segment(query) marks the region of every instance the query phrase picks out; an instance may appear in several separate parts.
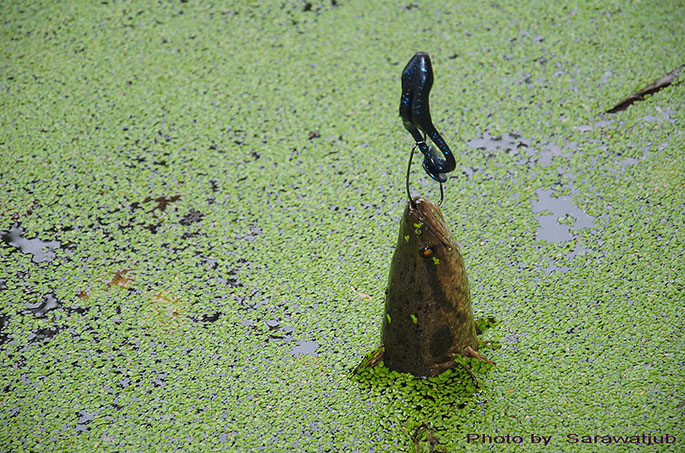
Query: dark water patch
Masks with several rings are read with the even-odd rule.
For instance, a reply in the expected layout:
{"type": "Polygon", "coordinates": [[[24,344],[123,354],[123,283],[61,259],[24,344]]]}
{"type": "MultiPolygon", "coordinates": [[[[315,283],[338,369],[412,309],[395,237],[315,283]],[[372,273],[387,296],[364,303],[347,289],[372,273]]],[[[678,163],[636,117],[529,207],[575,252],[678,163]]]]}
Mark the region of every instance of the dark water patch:
{"type": "Polygon", "coordinates": [[[289,326],[281,326],[281,322],[278,320],[267,320],[264,321],[267,326],[269,330],[269,340],[282,340],[286,342],[290,342],[293,341],[293,335],[292,335],[296,328],[289,326]]]}
{"type": "Polygon", "coordinates": [[[98,412],[94,411],[81,410],[76,414],[78,418],[76,423],[75,430],[78,433],[89,431],[91,429],[87,425],[91,422],[96,419],[99,414],[98,412]]]}
{"type": "Polygon", "coordinates": [[[551,166],[553,157],[569,157],[569,154],[565,150],[567,148],[572,149],[575,147],[575,144],[568,144],[566,148],[564,148],[560,145],[553,143],[549,142],[542,145],[542,149],[540,149],[537,155],[537,163],[544,167],[551,166]]]}
{"type": "Polygon", "coordinates": [[[490,151],[501,150],[515,151],[521,148],[528,148],[531,144],[529,140],[522,139],[520,135],[513,133],[505,133],[500,136],[493,136],[487,131],[483,136],[469,141],[466,144],[472,148],[477,149],[490,151]]]}
{"type": "Polygon", "coordinates": [[[31,303],[27,303],[26,307],[29,313],[32,313],[35,317],[39,318],[44,317],[48,312],[56,309],[60,307],[60,304],[56,297],[52,294],[44,294],[37,302],[31,303]]]}
{"type": "Polygon", "coordinates": [[[201,221],[204,216],[204,214],[194,209],[191,209],[180,221],[181,224],[187,226],[197,222],[201,221]]]}
{"type": "MultiPolygon", "coordinates": [[[[566,255],[570,258],[573,258],[577,256],[581,256],[591,252],[593,252],[593,250],[584,247],[578,244],[576,244],[575,249],[570,252],[566,255]]],[[[599,246],[603,245],[603,241],[601,241],[597,242],[598,247],[599,246]]]]}
{"type": "Polygon", "coordinates": [[[206,236],[206,234],[204,234],[198,231],[185,231],[182,236],[181,234],[181,239],[185,240],[190,239],[196,237],[202,236],[206,236]]]}
{"type": "Polygon", "coordinates": [[[639,164],[642,161],[647,157],[649,146],[644,146],[642,154],[640,157],[624,157],[620,160],[616,160],[615,164],[619,167],[618,170],[614,170],[613,173],[619,172],[617,173],[622,176],[625,172],[627,167],[639,164]]]}
{"type": "Polygon", "coordinates": [[[559,243],[572,240],[574,237],[571,233],[568,225],[560,224],[558,221],[558,216],[554,215],[542,215],[536,216],[539,226],[536,232],[536,239],[554,243],[559,243]]]}
{"type": "Polygon", "coordinates": [[[160,222],[156,223],[152,223],[144,225],[143,224],[143,228],[148,230],[149,231],[153,234],[156,234],[158,230],[158,229],[162,224],[161,220],[160,222]]]}
{"type": "Polygon", "coordinates": [[[63,310],[69,314],[77,313],[82,315],[86,313],[90,310],[90,307],[67,306],[66,306],[63,307],[63,310]]]}
{"type": "Polygon", "coordinates": [[[318,342],[312,341],[303,341],[305,340],[297,342],[296,346],[293,347],[290,352],[294,357],[305,355],[314,355],[319,346],[318,342]]]}
{"type": "Polygon", "coordinates": [[[536,232],[537,239],[555,243],[565,242],[574,239],[571,231],[571,227],[575,230],[592,227],[594,218],[586,214],[579,208],[573,204],[571,198],[567,196],[552,197],[553,190],[549,189],[538,189],[536,193],[539,199],[532,201],[532,209],[534,213],[552,212],[552,214],[545,214],[535,215],[540,227],[536,232]],[[566,219],[565,223],[559,222],[566,219]]]}
{"type": "Polygon", "coordinates": [[[203,314],[198,317],[199,318],[194,318],[195,321],[205,324],[207,324],[215,322],[221,317],[223,313],[221,312],[213,312],[215,313],[203,314]]]}
{"type": "Polygon", "coordinates": [[[605,119],[601,119],[591,124],[585,124],[573,127],[573,129],[582,132],[587,132],[591,131],[595,129],[601,129],[607,127],[615,121],[605,119]]]}
{"type": "Polygon", "coordinates": [[[215,279],[221,284],[234,288],[242,287],[243,285],[236,276],[237,271],[233,269],[229,269],[225,275],[225,279],[223,276],[219,276],[215,279]]]}
{"type": "Polygon", "coordinates": [[[56,256],[55,251],[61,249],[59,241],[43,241],[39,239],[27,239],[24,235],[23,227],[16,225],[8,231],[0,232],[0,239],[4,242],[14,247],[24,253],[33,255],[32,261],[36,263],[53,261],[56,256]]]}
{"type": "MultiPolygon", "coordinates": [[[[237,288],[243,286],[242,282],[239,281],[237,275],[239,270],[232,268],[225,273],[227,278],[220,278],[219,280],[223,283],[233,288],[237,288]]],[[[243,269],[249,269],[252,267],[252,263],[244,258],[239,258],[235,263],[243,269]]]]}
{"type": "Polygon", "coordinates": [[[656,107],[657,114],[653,115],[648,115],[641,118],[647,122],[665,122],[667,121],[673,123],[677,123],[677,119],[674,117],[677,113],[677,111],[672,109],[663,109],[656,107]]]}
{"type": "Polygon", "coordinates": [[[7,332],[6,329],[9,324],[10,317],[8,315],[0,314],[0,345],[5,344],[9,342],[11,338],[7,332]]]}
{"type": "Polygon", "coordinates": [[[215,313],[202,315],[201,320],[201,322],[208,323],[214,322],[218,320],[222,313],[218,312],[215,313]]]}
{"type": "Polygon", "coordinates": [[[255,289],[250,295],[237,295],[236,300],[240,306],[238,310],[255,311],[261,307],[270,305],[272,301],[269,297],[264,297],[263,293],[255,289]]]}
{"type": "Polygon", "coordinates": [[[39,343],[52,338],[61,330],[56,327],[52,327],[48,328],[40,328],[30,333],[28,337],[28,344],[34,344],[39,343]]]}
{"type": "MultiPolygon", "coordinates": [[[[504,151],[510,158],[515,159],[518,166],[527,166],[531,168],[536,164],[546,167],[551,166],[553,157],[569,157],[569,150],[577,148],[577,144],[570,142],[563,146],[550,142],[543,143],[535,147],[532,146],[532,142],[515,133],[505,133],[500,136],[494,136],[487,132],[482,136],[468,141],[467,145],[475,149],[489,151],[488,158],[494,157],[496,152],[504,151]]],[[[472,167],[462,167],[462,174],[471,179],[479,169],[472,167]]],[[[491,179],[491,177],[486,177],[486,179],[491,179]]]]}
{"type": "MultiPolygon", "coordinates": [[[[142,202],[133,202],[129,204],[129,209],[131,213],[141,208],[141,205],[152,202],[157,204],[146,211],[146,213],[165,212],[169,204],[173,203],[179,200],[181,198],[180,194],[168,197],[162,196],[154,198],[150,196],[146,197],[142,202]]],[[[153,234],[156,234],[163,223],[155,214],[155,220],[159,220],[146,223],[142,222],[137,224],[125,225],[119,225],[119,230],[125,230],[133,228],[135,226],[141,227],[149,231],[153,234]]],[[[201,216],[203,215],[192,209],[189,213],[181,219],[180,223],[184,225],[189,225],[196,221],[197,217],[197,212],[201,216]]]]}

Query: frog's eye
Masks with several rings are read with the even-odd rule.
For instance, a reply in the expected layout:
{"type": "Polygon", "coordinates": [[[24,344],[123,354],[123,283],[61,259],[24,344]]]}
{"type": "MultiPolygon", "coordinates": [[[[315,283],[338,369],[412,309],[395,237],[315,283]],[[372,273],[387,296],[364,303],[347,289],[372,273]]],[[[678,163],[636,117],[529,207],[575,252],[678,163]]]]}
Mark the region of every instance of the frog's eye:
{"type": "Polygon", "coordinates": [[[420,253],[423,258],[428,259],[432,258],[434,255],[435,251],[433,246],[429,243],[424,243],[420,248],[420,253]]]}

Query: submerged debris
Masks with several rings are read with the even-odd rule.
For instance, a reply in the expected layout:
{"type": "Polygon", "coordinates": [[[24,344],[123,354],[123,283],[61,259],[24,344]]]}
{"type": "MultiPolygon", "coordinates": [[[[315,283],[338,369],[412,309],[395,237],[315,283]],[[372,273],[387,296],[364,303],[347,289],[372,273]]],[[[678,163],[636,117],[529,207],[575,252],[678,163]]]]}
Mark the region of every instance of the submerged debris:
{"type": "Polygon", "coordinates": [[[168,204],[178,201],[180,199],[180,195],[173,195],[175,196],[167,197],[161,196],[156,198],[146,197],[143,201],[143,203],[147,203],[153,201],[158,204],[155,206],[146,212],[152,212],[156,210],[163,212],[165,211],[168,204]]]}
{"type": "Polygon", "coordinates": [[[626,109],[635,102],[643,100],[646,95],[652,94],[672,84],[676,80],[677,80],[684,65],[680,66],[651,84],[636,92],[628,96],[606,112],[607,113],[616,113],[626,109]]]}
{"type": "Polygon", "coordinates": [[[130,286],[130,284],[133,280],[133,274],[131,270],[124,270],[120,271],[116,271],[114,276],[107,284],[107,289],[114,285],[120,286],[121,288],[128,289],[130,286]]]}

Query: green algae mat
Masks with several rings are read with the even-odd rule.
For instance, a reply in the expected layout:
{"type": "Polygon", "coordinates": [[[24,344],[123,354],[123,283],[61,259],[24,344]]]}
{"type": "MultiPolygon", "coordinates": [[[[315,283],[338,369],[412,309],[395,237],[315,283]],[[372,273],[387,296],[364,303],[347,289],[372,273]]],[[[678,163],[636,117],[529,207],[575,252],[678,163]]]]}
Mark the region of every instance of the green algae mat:
{"type": "MultiPolygon", "coordinates": [[[[683,335],[683,187],[685,180],[682,77],[613,114],[602,112],[684,64],[685,8],[679,1],[514,2],[311,0],[208,2],[206,1],[3,2],[0,55],[0,451],[481,451],[675,451],[684,449],[683,335]],[[483,353],[497,365],[468,364],[429,379],[418,379],[377,366],[354,375],[350,372],[379,344],[385,285],[406,196],[403,177],[412,143],[398,116],[401,69],[419,49],[430,53],[436,78],[430,98],[434,122],[456,155],[458,168],[450,174],[442,211],[462,251],[470,281],[475,316],[490,327],[480,336],[494,344],[483,353]]],[[[414,165],[412,190],[436,201],[437,185],[414,165]]]]}

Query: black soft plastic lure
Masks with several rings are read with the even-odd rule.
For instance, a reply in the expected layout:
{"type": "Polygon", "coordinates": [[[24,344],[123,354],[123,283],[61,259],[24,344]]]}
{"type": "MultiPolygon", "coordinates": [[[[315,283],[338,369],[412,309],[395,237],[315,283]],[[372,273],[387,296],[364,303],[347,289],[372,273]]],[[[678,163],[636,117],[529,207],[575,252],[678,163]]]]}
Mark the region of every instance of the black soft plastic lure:
{"type": "Polygon", "coordinates": [[[431,61],[429,55],[424,52],[417,52],[405,67],[402,73],[402,94],[399,111],[405,128],[410,132],[419,148],[424,155],[423,167],[430,177],[443,184],[447,179],[446,173],[453,171],[456,165],[454,157],[447,144],[432,124],[429,106],[429,95],[433,82],[433,74],[431,61]],[[433,149],[426,144],[427,135],[443,154],[444,158],[439,156],[433,149]]]}

